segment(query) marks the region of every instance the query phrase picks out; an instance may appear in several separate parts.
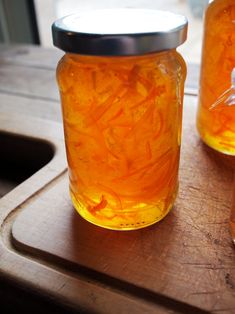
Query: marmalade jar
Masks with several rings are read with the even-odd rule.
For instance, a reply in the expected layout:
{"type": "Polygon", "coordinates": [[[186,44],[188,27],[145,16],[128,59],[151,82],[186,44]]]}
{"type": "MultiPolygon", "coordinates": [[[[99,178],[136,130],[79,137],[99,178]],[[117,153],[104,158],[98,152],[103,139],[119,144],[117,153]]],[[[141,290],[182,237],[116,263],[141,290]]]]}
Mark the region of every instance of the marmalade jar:
{"type": "Polygon", "coordinates": [[[132,9],[117,9],[115,10],[99,10],[78,15],[73,15],[56,21],[53,25],[53,35],[54,45],[67,52],[57,66],[57,77],[61,98],[66,148],[69,172],[71,198],[74,206],[80,215],[93,224],[111,229],[122,230],[138,229],[152,224],[162,219],[172,207],[178,190],[178,174],[181,134],[183,91],[186,72],[185,63],[175,48],[186,40],[187,20],[182,16],[163,11],[132,9]]]}
{"type": "Polygon", "coordinates": [[[234,80],[235,72],[235,4],[235,0],[215,0],[210,2],[205,15],[204,30],[204,35],[201,68],[200,88],[197,121],[198,130],[203,141],[209,146],[216,150],[226,154],[235,155],[235,84],[234,80]]]}

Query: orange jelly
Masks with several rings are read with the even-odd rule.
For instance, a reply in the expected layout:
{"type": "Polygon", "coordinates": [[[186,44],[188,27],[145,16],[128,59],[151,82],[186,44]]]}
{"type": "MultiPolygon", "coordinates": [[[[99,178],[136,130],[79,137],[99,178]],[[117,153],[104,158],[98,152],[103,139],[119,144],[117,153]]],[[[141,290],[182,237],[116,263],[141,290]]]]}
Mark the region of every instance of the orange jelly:
{"type": "Polygon", "coordinates": [[[206,12],[205,19],[205,24],[203,50],[201,69],[200,91],[197,124],[200,135],[203,141],[208,145],[218,151],[235,156],[235,89],[233,82],[232,74],[235,67],[235,0],[214,0],[209,6],[206,12]]]}
{"type": "Polygon", "coordinates": [[[66,53],[59,63],[57,70],[57,77],[61,98],[67,156],[69,169],[70,189],[72,201],[79,214],[87,220],[97,225],[112,229],[123,230],[138,229],[152,224],[162,219],[172,207],[177,193],[178,183],[178,174],[181,134],[183,89],[186,72],[185,64],[181,56],[173,48],[158,52],[133,56],[103,56],[66,53]]]}

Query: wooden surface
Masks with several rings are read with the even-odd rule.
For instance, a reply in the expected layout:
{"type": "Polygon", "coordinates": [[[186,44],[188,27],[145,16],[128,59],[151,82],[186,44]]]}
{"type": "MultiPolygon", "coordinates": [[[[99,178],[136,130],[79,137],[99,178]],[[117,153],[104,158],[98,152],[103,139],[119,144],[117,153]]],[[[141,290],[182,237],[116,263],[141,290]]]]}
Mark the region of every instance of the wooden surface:
{"type": "MultiPolygon", "coordinates": [[[[235,313],[235,252],[231,242],[228,227],[229,213],[231,201],[232,165],[234,161],[214,153],[200,142],[195,127],[196,96],[185,96],[183,137],[180,172],[180,190],[174,209],[163,221],[149,228],[130,232],[116,232],[101,229],[86,222],[76,214],[69,201],[67,175],[64,171],[65,161],[62,142],[61,126],[45,120],[60,120],[60,108],[54,74],[57,59],[62,55],[59,51],[47,50],[36,47],[0,47],[0,128],[9,132],[18,133],[35,138],[45,138],[56,146],[56,154],[50,163],[0,200],[0,278],[31,291],[66,307],[66,311],[72,308],[78,312],[107,313],[235,313]],[[32,121],[32,117],[44,118],[44,121],[38,120],[32,121]]],[[[191,65],[185,91],[190,95],[195,95],[197,90],[198,66],[191,65]]]]}
{"type": "Polygon", "coordinates": [[[13,242],[17,249],[21,250],[57,265],[70,269],[77,273],[85,271],[88,276],[101,278],[104,284],[115,287],[120,281],[123,287],[127,286],[137,294],[141,294],[142,289],[148,293],[154,294],[157,301],[159,295],[163,295],[186,304],[194,305],[205,310],[216,311],[229,306],[235,309],[235,296],[233,282],[235,278],[235,253],[229,235],[228,225],[232,172],[213,158],[213,154],[207,150],[199,140],[194,127],[195,113],[195,106],[190,102],[190,98],[186,98],[184,122],[184,133],[181,158],[180,179],[180,192],[175,206],[171,213],[161,222],[149,228],[133,232],[117,232],[104,230],[86,222],[76,214],[69,199],[68,190],[67,173],[59,178],[57,185],[53,184],[42,191],[38,198],[23,210],[13,224],[13,242]]]}

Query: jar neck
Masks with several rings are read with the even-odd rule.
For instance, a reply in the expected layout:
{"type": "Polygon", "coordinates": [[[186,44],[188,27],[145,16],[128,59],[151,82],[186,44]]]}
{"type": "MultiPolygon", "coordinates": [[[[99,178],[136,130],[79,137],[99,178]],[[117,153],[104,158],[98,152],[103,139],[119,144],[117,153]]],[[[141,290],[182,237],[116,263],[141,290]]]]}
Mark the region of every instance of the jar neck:
{"type": "Polygon", "coordinates": [[[159,57],[176,53],[176,49],[170,49],[164,51],[146,54],[141,55],[119,56],[112,56],[84,55],[73,53],[66,53],[66,56],[75,60],[82,60],[86,61],[95,62],[99,61],[100,62],[104,61],[108,63],[112,63],[114,61],[125,62],[129,60],[141,62],[141,60],[145,60],[146,59],[150,60],[153,59],[153,60],[157,57],[159,57]]]}

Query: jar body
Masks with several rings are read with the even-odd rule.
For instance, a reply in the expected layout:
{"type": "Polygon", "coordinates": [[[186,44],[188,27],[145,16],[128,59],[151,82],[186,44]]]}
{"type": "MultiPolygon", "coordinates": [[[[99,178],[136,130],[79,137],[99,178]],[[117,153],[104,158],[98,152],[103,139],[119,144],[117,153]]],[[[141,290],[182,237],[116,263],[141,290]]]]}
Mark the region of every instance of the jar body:
{"type": "Polygon", "coordinates": [[[231,74],[234,67],[235,69],[235,4],[234,0],[215,0],[209,6],[206,12],[205,18],[201,70],[199,101],[197,120],[197,124],[198,130],[203,141],[208,145],[218,151],[228,154],[235,155],[235,106],[226,106],[226,93],[228,93],[231,86],[231,74]],[[222,105],[216,105],[219,101],[222,105]]]}
{"type": "Polygon", "coordinates": [[[181,129],[183,92],[186,69],[183,59],[174,49],[170,51],[142,56],[126,57],[113,57],[83,56],[75,54],[66,54],[61,60],[57,68],[57,78],[60,91],[63,115],[66,149],[69,169],[70,189],[73,204],[82,217],[97,225],[111,229],[123,230],[138,229],[152,224],[162,219],[172,207],[177,192],[181,129]]]}

